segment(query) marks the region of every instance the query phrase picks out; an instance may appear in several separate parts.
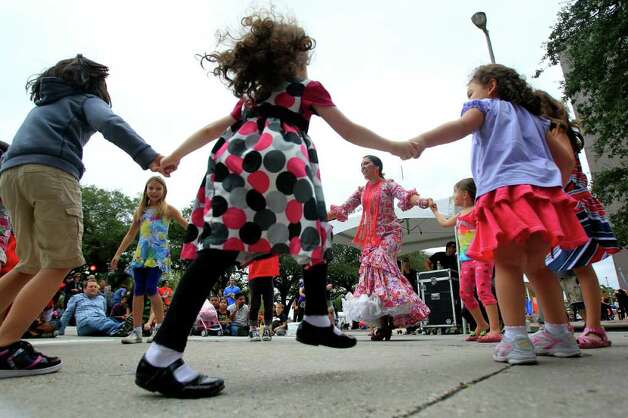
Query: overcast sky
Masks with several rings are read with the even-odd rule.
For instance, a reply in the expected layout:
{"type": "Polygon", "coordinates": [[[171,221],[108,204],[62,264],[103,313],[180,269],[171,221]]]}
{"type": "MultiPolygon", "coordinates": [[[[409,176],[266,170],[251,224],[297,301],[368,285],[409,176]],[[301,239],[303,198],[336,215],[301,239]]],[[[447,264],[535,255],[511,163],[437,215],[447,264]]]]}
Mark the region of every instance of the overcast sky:
{"type": "MultiPolygon", "coordinates": [[[[294,17],[318,43],[309,69],[310,78],[324,83],[339,109],[356,122],[392,139],[406,139],[457,116],[466,97],[466,84],[473,68],[489,61],[484,34],[470,22],[470,16],[479,9],[485,12],[497,62],[514,67],[536,87],[560,98],[561,69],[550,68],[538,79],[530,78],[541,65],[544,44],[560,7],[560,1],[545,0],[513,1],[459,1],[343,0],[275,0],[276,10],[294,17]]],[[[0,139],[9,142],[32,105],[23,87],[28,77],[77,52],[111,67],[108,83],[114,110],[159,152],[167,155],[187,136],[205,124],[228,114],[236,100],[220,81],[202,70],[195,54],[211,51],[216,47],[216,31],[228,28],[238,29],[241,17],[253,8],[270,3],[232,0],[162,2],[145,0],[95,2],[67,0],[15,0],[2,2],[0,18],[0,69],[0,139]]],[[[423,196],[448,197],[455,182],[470,175],[470,143],[469,138],[425,152],[420,160],[402,163],[393,157],[381,153],[387,175],[406,187],[415,187],[423,196]]],[[[366,151],[344,141],[318,118],[311,123],[310,134],[318,149],[327,204],[340,204],[363,182],[358,166],[366,151]]],[[[119,189],[132,196],[140,193],[150,173],[142,171],[129,157],[96,133],[83,151],[87,171],[81,182],[107,189],[119,189]]],[[[170,203],[182,209],[190,203],[203,175],[210,146],[185,158],[168,182],[170,203]]],[[[602,265],[601,280],[615,281],[613,270],[602,265]]]]}

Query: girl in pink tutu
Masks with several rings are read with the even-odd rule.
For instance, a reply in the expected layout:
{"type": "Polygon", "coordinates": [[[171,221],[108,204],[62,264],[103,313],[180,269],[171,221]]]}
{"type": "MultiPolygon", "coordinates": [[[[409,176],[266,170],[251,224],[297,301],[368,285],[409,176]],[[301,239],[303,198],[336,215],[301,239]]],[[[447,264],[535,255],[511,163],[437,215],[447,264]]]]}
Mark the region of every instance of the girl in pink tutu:
{"type": "Polygon", "coordinates": [[[343,303],[343,309],[346,315],[356,322],[361,320],[378,327],[373,336],[373,340],[390,340],[393,326],[404,327],[413,325],[429,315],[429,309],[413,290],[411,284],[400,271],[397,265],[397,256],[400,250],[402,238],[401,226],[395,215],[393,204],[395,198],[399,200],[398,206],[404,211],[422,203],[415,189],[405,190],[392,180],[387,180],[382,176],[383,164],[377,156],[367,155],[362,160],[361,169],[367,183],[352,194],[345,204],[338,206],[332,205],[328,218],[346,221],[348,215],[361,205],[363,209],[362,216],[354,241],[362,250],[359,282],[354,291],[343,303]]]}
{"type": "Polygon", "coordinates": [[[495,361],[522,364],[536,363],[536,353],[564,357],[579,356],[580,351],[566,320],[559,283],[545,265],[545,257],[554,246],[573,249],[587,242],[588,238],[574,213],[575,201],[562,191],[561,174],[552,157],[547,142],[561,132],[549,130],[550,122],[539,117],[541,113],[540,101],[531,88],[513,69],[497,64],[478,66],[468,85],[468,101],[463,106],[460,119],[446,123],[413,139],[420,147],[418,155],[426,148],[452,142],[472,134],[472,170],[477,189],[477,198],[474,212],[477,219],[476,235],[467,253],[472,259],[495,263],[497,295],[505,325],[505,336],[496,347],[493,357],[495,361]],[[552,344],[535,347],[528,337],[525,322],[523,273],[530,280],[543,307],[546,321],[545,331],[554,337],[552,344]]]}

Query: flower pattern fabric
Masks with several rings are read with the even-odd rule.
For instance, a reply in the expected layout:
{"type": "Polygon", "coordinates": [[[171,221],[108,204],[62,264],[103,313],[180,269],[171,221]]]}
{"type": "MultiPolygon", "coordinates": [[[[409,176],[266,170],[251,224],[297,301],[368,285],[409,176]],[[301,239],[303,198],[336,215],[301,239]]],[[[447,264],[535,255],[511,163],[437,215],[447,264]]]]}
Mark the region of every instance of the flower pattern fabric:
{"type": "MultiPolygon", "coordinates": [[[[394,198],[399,200],[398,207],[404,211],[412,208],[411,197],[418,193],[414,190],[405,190],[392,180],[387,180],[382,183],[382,190],[379,201],[379,209],[376,232],[382,238],[377,245],[367,245],[362,249],[359,281],[353,293],[349,293],[343,302],[343,310],[350,320],[362,320],[375,326],[381,316],[392,315],[396,326],[401,327],[413,325],[427,317],[431,313],[429,309],[413,290],[410,283],[400,271],[397,265],[397,257],[401,248],[402,238],[401,226],[394,212],[394,198]]],[[[343,205],[339,206],[332,205],[330,213],[345,222],[349,214],[362,204],[364,187],[359,187],[343,205]]]]}
{"type": "Polygon", "coordinates": [[[169,272],[171,263],[168,236],[170,220],[163,217],[157,216],[155,208],[147,208],[141,218],[138,244],[129,267],[134,268],[149,268],[158,267],[164,273],[169,272]]]}

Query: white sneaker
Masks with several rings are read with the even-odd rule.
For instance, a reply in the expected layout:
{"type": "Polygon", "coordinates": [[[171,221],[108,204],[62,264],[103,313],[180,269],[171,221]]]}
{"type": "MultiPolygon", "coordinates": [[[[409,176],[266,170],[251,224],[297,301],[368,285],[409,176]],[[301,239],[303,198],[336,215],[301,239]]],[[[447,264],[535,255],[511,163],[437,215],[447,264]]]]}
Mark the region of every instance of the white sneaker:
{"type": "Polygon", "coordinates": [[[506,362],[512,365],[527,364],[533,364],[537,363],[535,351],[531,342],[527,335],[523,336],[519,335],[511,339],[503,338],[501,342],[497,344],[493,355],[493,359],[498,362],[506,362]]]}
{"type": "Polygon", "coordinates": [[[575,338],[571,332],[565,333],[559,336],[556,336],[544,330],[540,330],[531,336],[531,340],[537,355],[543,355],[566,358],[569,357],[578,357],[582,354],[575,338]]]}
{"type": "Polygon", "coordinates": [[[249,333],[249,341],[252,342],[257,342],[261,341],[260,335],[258,330],[256,328],[255,330],[251,330],[249,333]]]}
{"type": "Polygon", "coordinates": [[[135,332],[131,332],[128,336],[121,339],[121,343],[124,344],[130,344],[143,343],[143,341],[142,336],[138,334],[135,332]]]}

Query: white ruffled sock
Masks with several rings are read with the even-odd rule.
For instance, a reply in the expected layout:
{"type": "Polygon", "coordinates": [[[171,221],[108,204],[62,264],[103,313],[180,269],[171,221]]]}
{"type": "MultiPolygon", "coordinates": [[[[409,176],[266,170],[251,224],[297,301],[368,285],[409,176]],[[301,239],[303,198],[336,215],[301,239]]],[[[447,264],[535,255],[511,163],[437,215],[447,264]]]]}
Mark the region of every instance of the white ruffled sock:
{"type": "MultiPolygon", "coordinates": [[[[325,315],[304,315],[304,321],[305,321],[314,326],[323,328],[327,328],[332,325],[329,319],[329,316],[325,315]]],[[[343,335],[342,331],[335,326],[334,325],[333,330],[336,335],[343,335]]]]}

